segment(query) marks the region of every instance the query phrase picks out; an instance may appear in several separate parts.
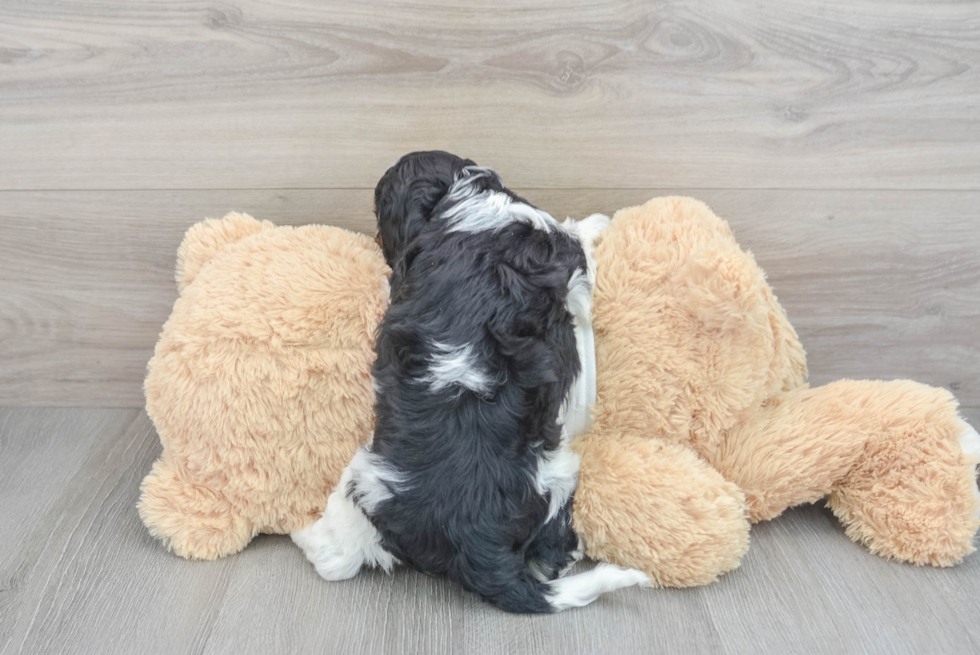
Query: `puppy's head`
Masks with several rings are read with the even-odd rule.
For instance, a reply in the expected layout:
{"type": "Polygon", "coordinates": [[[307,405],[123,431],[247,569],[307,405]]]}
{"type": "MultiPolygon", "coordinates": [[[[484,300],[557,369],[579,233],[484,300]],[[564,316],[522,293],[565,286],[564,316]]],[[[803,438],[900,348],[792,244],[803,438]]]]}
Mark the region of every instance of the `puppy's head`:
{"type": "Polygon", "coordinates": [[[465,167],[475,165],[473,161],[461,158],[443,151],[413,152],[404,156],[384,174],[375,189],[375,210],[378,228],[378,236],[386,261],[392,268],[407,246],[421,231],[430,218],[433,210],[465,167]]]}

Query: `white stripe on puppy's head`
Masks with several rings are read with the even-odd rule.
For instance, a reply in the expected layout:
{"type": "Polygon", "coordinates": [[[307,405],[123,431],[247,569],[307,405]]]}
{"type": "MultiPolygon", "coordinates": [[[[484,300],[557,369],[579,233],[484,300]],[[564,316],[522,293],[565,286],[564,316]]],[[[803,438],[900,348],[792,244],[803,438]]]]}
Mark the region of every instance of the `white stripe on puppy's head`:
{"type": "Polygon", "coordinates": [[[490,169],[474,166],[466,166],[454,183],[445,200],[451,205],[440,215],[448,223],[447,232],[475,232],[499,230],[514,222],[528,223],[537,229],[549,232],[558,227],[559,223],[548,213],[515,199],[507,193],[479,185],[479,181],[488,179],[499,182],[495,173],[490,169]]]}
{"type": "Polygon", "coordinates": [[[388,169],[377,185],[374,196],[379,240],[387,264],[393,269],[410,244],[421,232],[429,221],[434,208],[459,179],[463,169],[475,163],[442,151],[410,152],[388,169]]]}

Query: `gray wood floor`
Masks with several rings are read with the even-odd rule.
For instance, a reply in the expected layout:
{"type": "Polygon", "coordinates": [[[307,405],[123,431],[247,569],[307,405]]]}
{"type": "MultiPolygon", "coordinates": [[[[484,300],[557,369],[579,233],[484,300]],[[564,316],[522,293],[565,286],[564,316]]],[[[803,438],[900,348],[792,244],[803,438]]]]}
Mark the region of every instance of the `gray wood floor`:
{"type": "Polygon", "coordinates": [[[800,508],[754,528],[751,549],[740,567],[709,587],[661,590],[633,589],[607,595],[589,607],[552,616],[513,616],[486,606],[447,582],[399,569],[392,576],[370,571],[342,584],[321,581],[286,536],[261,536],[240,555],[209,563],[191,563],[163,552],[144,530],[134,510],[139,482],[160,450],[155,433],[145,414],[139,409],[21,408],[0,410],[0,493],[5,505],[0,522],[0,653],[227,653],[328,652],[373,655],[384,653],[583,653],[974,653],[980,651],[980,556],[974,554],[959,567],[941,570],[900,565],[876,558],[849,541],[829,511],[815,506],[800,508]]]}
{"type": "Polygon", "coordinates": [[[285,537],[261,537],[239,556],[201,565],[167,555],[147,536],[134,510],[139,482],[160,450],[157,438],[142,409],[141,381],[154,343],[176,295],[172,276],[176,247],[190,223],[234,209],[285,224],[320,222],[371,231],[371,188],[386,167],[405,151],[446,148],[493,167],[535,203],[558,216],[608,212],[658,195],[680,193],[700,197],[726,218],[766,271],[807,349],[814,385],[843,377],[911,378],[952,390],[975,426],[980,418],[980,3],[804,0],[677,2],[574,0],[408,3],[391,0],[106,0],[100,1],[0,0],[0,653],[268,652],[733,653],[980,653],[980,554],[948,570],[919,569],[878,560],[850,542],[823,507],[802,507],[753,530],[753,546],[740,568],[709,587],[685,590],[630,590],[605,597],[591,607],[551,617],[513,617],[496,612],[441,581],[402,571],[330,585],[320,581],[285,537]]]}

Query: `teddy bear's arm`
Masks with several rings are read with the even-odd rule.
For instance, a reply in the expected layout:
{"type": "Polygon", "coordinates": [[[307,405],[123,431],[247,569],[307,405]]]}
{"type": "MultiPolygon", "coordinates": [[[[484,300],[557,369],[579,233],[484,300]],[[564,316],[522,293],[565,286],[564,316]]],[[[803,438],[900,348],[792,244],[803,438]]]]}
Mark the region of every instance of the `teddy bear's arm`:
{"type": "Polygon", "coordinates": [[[574,527],[585,541],[586,553],[591,557],[646,572],[657,586],[692,586],[710,583],[723,573],[736,567],[748,547],[749,524],[746,518],[744,498],[740,490],[713,469],[691,449],[678,443],[632,435],[612,434],[599,428],[572,444],[582,457],[574,505],[574,527]]]}

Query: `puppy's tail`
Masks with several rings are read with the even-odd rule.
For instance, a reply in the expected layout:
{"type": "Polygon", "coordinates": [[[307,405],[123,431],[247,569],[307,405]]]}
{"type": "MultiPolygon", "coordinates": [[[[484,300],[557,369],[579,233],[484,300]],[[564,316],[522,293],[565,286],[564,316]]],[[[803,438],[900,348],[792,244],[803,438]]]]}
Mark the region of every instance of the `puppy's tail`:
{"type": "Polygon", "coordinates": [[[650,586],[650,578],[640,570],[623,568],[612,564],[600,564],[593,570],[567,577],[557,579],[549,582],[550,591],[545,595],[554,612],[561,611],[570,608],[588,605],[601,595],[619,589],[636,585],[650,586]]]}
{"type": "Polygon", "coordinates": [[[522,576],[516,579],[511,586],[499,593],[490,595],[483,594],[488,600],[501,609],[515,613],[545,613],[562,611],[566,609],[588,605],[604,593],[635,585],[650,585],[650,579],[644,572],[634,569],[627,569],[611,564],[601,564],[592,570],[571,576],[543,582],[528,576],[522,576]]]}

